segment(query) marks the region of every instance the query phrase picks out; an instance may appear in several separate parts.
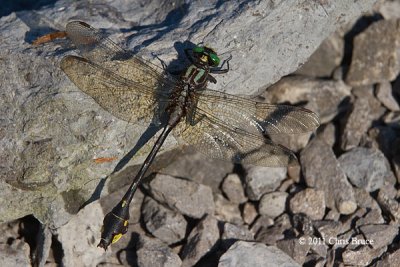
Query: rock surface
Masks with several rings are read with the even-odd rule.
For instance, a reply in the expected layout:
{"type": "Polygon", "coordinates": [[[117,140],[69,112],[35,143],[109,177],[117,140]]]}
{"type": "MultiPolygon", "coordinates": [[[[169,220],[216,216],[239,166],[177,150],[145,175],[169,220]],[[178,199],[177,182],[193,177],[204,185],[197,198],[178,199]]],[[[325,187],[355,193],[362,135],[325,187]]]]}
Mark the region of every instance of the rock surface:
{"type": "Polygon", "coordinates": [[[222,255],[219,262],[218,267],[226,267],[235,266],[242,267],[249,266],[260,267],[265,266],[265,263],[268,262],[268,266],[277,266],[281,267],[288,266],[294,267],[295,266],[300,266],[291,258],[279,249],[273,246],[267,246],[261,243],[247,242],[243,241],[239,241],[234,244],[226,253],[222,255]]]}
{"type": "Polygon", "coordinates": [[[2,234],[0,265],[37,265],[116,266],[217,266],[233,262],[266,266],[336,266],[362,264],[377,266],[397,265],[400,212],[399,198],[400,148],[400,78],[396,61],[398,46],[396,14],[398,0],[379,0],[373,11],[356,20],[355,15],[367,10],[374,1],[234,1],[187,1],[151,0],[144,5],[139,1],[58,1],[47,6],[42,0],[34,4],[35,10],[10,11],[6,4],[0,12],[0,114],[0,222],[34,214],[0,226],[2,234]],[[203,40],[217,50],[223,62],[232,55],[229,73],[215,76],[218,84],[210,84],[210,88],[236,94],[252,94],[266,91],[257,100],[269,103],[283,103],[303,106],[319,113],[323,125],[313,134],[271,136],[272,140],[293,150],[300,159],[300,165],[277,170],[214,160],[188,148],[172,150],[177,140],[170,137],[148,172],[131,205],[128,233],[106,251],[97,248],[103,216],[119,201],[157,137],[156,129],[121,121],[102,109],[89,97],[78,90],[59,69],[59,61],[64,55],[77,53],[67,40],[57,40],[34,47],[30,43],[37,37],[64,27],[68,20],[83,20],[98,28],[116,43],[136,52],[156,65],[172,71],[181,70],[187,63],[183,49],[203,40]],[[297,69],[314,52],[313,57],[293,76],[286,76],[269,90],[264,88],[297,69]],[[324,38],[334,31],[332,35],[316,50],[324,38]],[[373,240],[374,244],[366,245],[365,240],[373,240]]]}

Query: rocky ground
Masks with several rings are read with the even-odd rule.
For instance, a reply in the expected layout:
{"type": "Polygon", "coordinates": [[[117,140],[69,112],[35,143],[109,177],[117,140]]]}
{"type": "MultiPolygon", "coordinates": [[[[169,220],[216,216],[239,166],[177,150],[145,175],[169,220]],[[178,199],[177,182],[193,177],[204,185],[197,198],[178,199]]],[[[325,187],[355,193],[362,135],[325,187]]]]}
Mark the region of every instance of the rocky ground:
{"type": "MultiPolygon", "coordinates": [[[[78,189],[70,190],[62,195],[70,205],[64,208],[73,215],[61,226],[55,228],[41,223],[31,215],[1,225],[0,250],[0,266],[28,266],[35,264],[50,266],[61,264],[68,266],[322,266],[400,266],[400,237],[399,233],[400,213],[400,76],[400,1],[379,1],[370,12],[340,28],[325,40],[302,67],[281,79],[258,96],[259,101],[271,103],[287,103],[304,106],[320,115],[322,126],[312,135],[282,137],[278,141],[296,152],[301,165],[290,168],[271,168],[239,165],[211,160],[190,149],[172,151],[166,166],[150,175],[132,203],[129,233],[105,252],[96,247],[102,222],[99,218],[116,204],[127,188],[120,180],[129,176],[134,169],[125,169],[124,174],[114,176],[108,186],[109,194],[81,208],[82,199],[78,189]]],[[[113,162],[97,163],[110,172],[113,162]]]]}

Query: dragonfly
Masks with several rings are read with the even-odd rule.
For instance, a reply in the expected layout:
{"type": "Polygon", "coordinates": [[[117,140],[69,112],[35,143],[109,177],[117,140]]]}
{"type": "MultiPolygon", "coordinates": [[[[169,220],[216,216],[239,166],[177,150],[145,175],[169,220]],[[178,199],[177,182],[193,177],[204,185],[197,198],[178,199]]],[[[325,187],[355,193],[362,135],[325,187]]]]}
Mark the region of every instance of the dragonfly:
{"type": "Polygon", "coordinates": [[[170,74],[165,69],[154,64],[140,56],[120,47],[100,31],[82,21],[72,21],[67,24],[65,33],[79,51],[80,56],[68,55],[61,60],[60,67],[77,87],[114,116],[129,123],[146,123],[160,125],[160,133],[152,148],[122,199],[104,218],[99,247],[107,250],[108,246],[116,242],[127,232],[129,223],[129,206],[136,191],[152,162],[170,133],[180,142],[194,146],[197,150],[210,157],[240,163],[272,167],[285,166],[297,164],[297,159],[293,152],[287,148],[272,141],[273,136],[285,134],[299,134],[313,131],[321,124],[317,114],[305,108],[287,105],[277,105],[258,102],[250,99],[208,89],[207,84],[217,82],[213,75],[229,72],[229,59],[222,62],[217,53],[211,47],[199,45],[183,50],[190,63],[179,76],[170,74]],[[223,69],[225,62],[227,67],[223,69]]]}

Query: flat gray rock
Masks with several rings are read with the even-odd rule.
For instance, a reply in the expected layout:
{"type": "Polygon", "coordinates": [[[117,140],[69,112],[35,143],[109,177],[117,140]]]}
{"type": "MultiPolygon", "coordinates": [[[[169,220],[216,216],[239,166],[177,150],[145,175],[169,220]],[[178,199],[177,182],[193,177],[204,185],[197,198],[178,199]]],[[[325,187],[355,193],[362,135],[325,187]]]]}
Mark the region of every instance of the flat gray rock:
{"type": "Polygon", "coordinates": [[[303,173],[307,185],[316,189],[324,191],[325,195],[325,202],[327,207],[338,210],[342,214],[351,214],[356,210],[357,206],[352,187],[348,181],[345,174],[341,168],[340,164],[332,150],[324,141],[318,138],[314,138],[306,148],[301,153],[300,159],[303,173]]]}
{"type": "Polygon", "coordinates": [[[362,188],[369,192],[374,191],[382,187],[385,182],[395,182],[395,178],[388,161],[384,155],[380,150],[360,147],[357,147],[341,155],[338,159],[341,167],[352,184],[359,188],[362,188]]]}
{"type": "MultiPolygon", "coordinates": [[[[91,196],[100,178],[110,175],[119,162],[135,145],[144,128],[130,125],[115,118],[103,110],[91,99],[78,90],[59,69],[59,61],[65,54],[74,53],[63,39],[34,48],[31,43],[35,38],[55,30],[63,30],[68,20],[83,20],[98,28],[102,28],[118,44],[127,43],[127,48],[137,50],[144,47],[152,53],[142,52],[160,66],[151,54],[157,55],[168,64],[177,59],[177,51],[182,52],[186,40],[211,44],[225,59],[232,53],[231,72],[218,78],[216,89],[232,93],[252,94],[293,71],[306,60],[329,34],[369,9],[375,1],[369,0],[354,3],[342,0],[334,3],[317,1],[283,1],[278,4],[262,1],[236,2],[204,1],[190,1],[175,6],[169,1],[152,1],[148,4],[122,0],[101,2],[60,0],[33,11],[20,11],[0,18],[0,59],[0,77],[2,92],[0,111],[2,119],[0,125],[4,129],[0,143],[1,164],[0,189],[2,196],[0,200],[0,221],[7,221],[33,214],[43,222],[57,228],[64,224],[77,212],[69,212],[64,208],[72,205],[80,207],[91,196]],[[64,199],[61,194],[75,189],[75,198],[64,199]],[[95,159],[116,158],[112,161],[99,164],[95,159]]],[[[150,144],[134,156],[129,166],[140,163],[149,150],[150,144]]],[[[129,183],[127,179],[118,186],[110,186],[108,180],[104,187],[106,194],[129,183]]],[[[166,143],[166,149],[175,146],[175,142],[171,140],[166,143]]]]}
{"type": "Polygon", "coordinates": [[[229,267],[233,266],[240,267],[245,267],[249,266],[256,267],[263,267],[267,266],[276,267],[283,267],[285,266],[289,267],[302,266],[295,262],[291,257],[286,254],[281,250],[274,246],[267,246],[264,244],[260,243],[241,241],[239,241],[232,245],[229,250],[222,255],[219,261],[218,267],[229,267]]]}
{"type": "Polygon", "coordinates": [[[214,214],[215,206],[211,188],[195,182],[177,178],[167,175],[157,174],[149,184],[150,194],[158,201],[167,205],[171,208],[176,210],[183,214],[193,218],[200,218],[206,214],[214,214]]]}

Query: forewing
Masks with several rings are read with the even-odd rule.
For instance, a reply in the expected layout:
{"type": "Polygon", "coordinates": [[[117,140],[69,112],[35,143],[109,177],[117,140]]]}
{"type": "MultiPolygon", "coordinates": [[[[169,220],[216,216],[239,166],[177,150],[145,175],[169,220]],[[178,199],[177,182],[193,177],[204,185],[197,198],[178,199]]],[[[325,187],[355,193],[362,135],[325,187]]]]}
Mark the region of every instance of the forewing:
{"type": "Polygon", "coordinates": [[[83,57],[119,75],[120,76],[144,85],[155,88],[154,84],[161,83],[165,85],[171,85],[164,88],[159,88],[161,94],[165,96],[169,94],[168,88],[172,88],[176,81],[175,78],[170,75],[157,66],[130,52],[120,47],[98,30],[83,22],[79,21],[72,21],[67,24],[66,29],[67,35],[72,41],[78,49],[83,57]]]}
{"type": "Polygon", "coordinates": [[[320,124],[318,115],[311,111],[304,108],[286,105],[276,105],[258,102],[248,99],[207,89],[198,93],[198,98],[196,112],[201,114],[215,121],[219,121],[224,124],[229,125],[229,127],[241,129],[249,133],[256,135],[262,135],[270,136],[284,134],[297,134],[314,131],[320,124]]]}
{"type": "Polygon", "coordinates": [[[155,98],[153,91],[154,84],[146,85],[127,79],[112,72],[105,68],[87,60],[87,59],[75,56],[67,56],[62,59],[61,64],[62,69],[73,83],[85,93],[92,97],[100,106],[118,118],[130,122],[144,121],[149,122],[152,120],[156,110],[159,106],[160,100],[155,98]]]}

